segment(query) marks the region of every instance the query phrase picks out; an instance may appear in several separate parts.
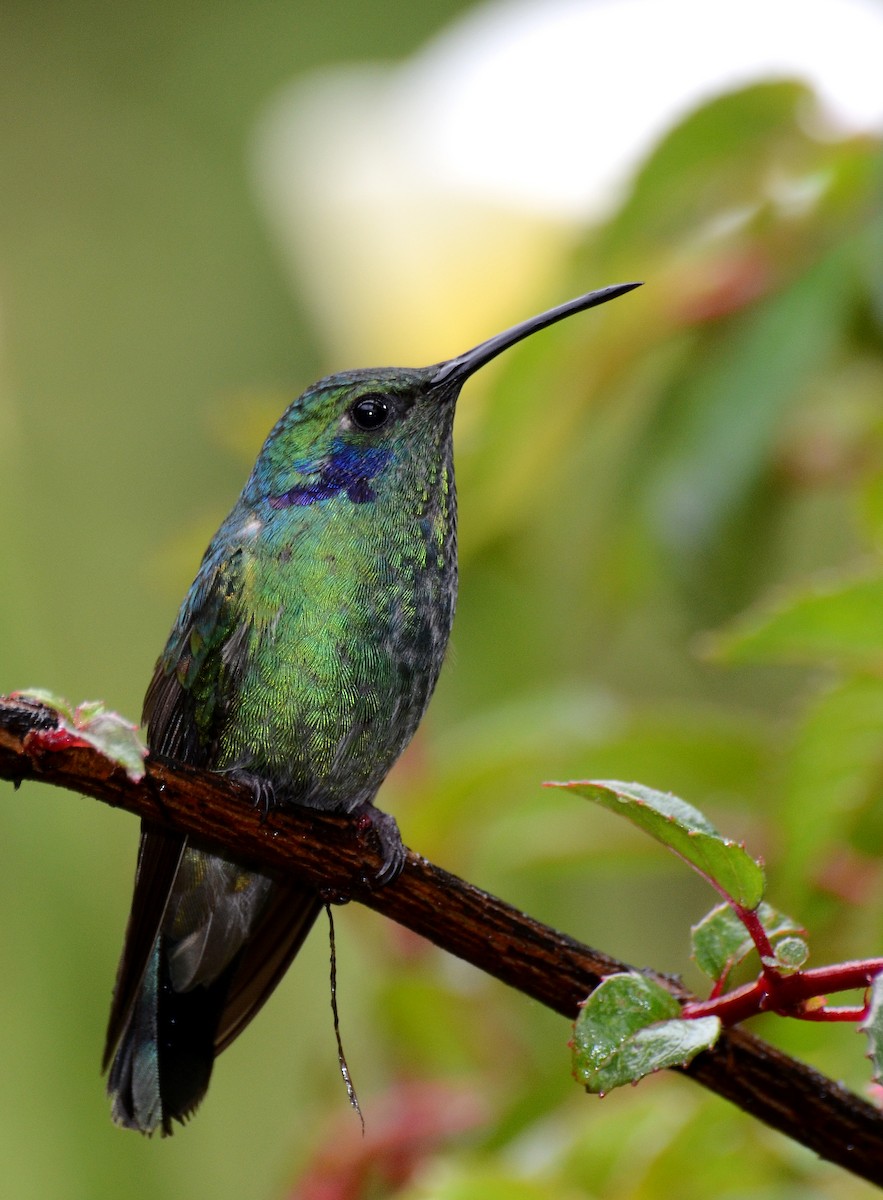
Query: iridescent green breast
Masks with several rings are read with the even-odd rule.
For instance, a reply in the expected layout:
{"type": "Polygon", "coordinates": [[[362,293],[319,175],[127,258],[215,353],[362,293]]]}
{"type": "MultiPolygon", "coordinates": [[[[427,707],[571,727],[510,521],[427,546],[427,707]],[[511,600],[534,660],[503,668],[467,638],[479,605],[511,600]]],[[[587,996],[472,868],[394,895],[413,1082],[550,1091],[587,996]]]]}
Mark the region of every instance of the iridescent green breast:
{"type": "Polygon", "coordinates": [[[449,637],[456,596],[455,502],[451,469],[443,462],[436,477],[398,497],[395,504],[350,499],[344,487],[312,504],[241,512],[234,523],[243,558],[236,604],[242,619],[224,651],[238,683],[227,708],[218,743],[217,768],[244,770],[271,779],[280,797],[319,807],[349,810],[373,797],[389,769],[413,735],[435,686],[449,637]]]}

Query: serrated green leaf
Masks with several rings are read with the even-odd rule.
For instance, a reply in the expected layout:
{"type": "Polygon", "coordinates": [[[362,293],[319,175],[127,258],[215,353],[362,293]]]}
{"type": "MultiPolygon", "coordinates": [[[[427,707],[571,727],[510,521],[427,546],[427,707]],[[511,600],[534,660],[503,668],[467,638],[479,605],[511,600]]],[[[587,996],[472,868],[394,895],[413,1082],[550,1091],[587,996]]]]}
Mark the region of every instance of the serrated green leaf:
{"type": "Polygon", "coordinates": [[[740,845],[722,836],[700,811],[679,798],[638,784],[615,781],[587,781],[552,784],[573,791],[627,818],[683,858],[727,897],[746,909],[755,909],[763,897],[765,882],[763,869],[740,845]]]}
{"type": "MultiPolygon", "coordinates": [[[[692,955],[698,967],[710,978],[716,981],[726,978],[730,971],[748,956],[754,948],[754,944],[744,925],[735,912],[727,903],[717,906],[692,928],[692,955]]],[[[758,917],[771,942],[775,943],[777,939],[802,932],[801,928],[794,920],[765,903],[761,903],[757,910],[758,917]]]]}
{"type": "Polygon", "coordinates": [[[137,728],[115,712],[100,711],[75,729],[79,736],[89,741],[100,753],[122,766],[131,780],[137,783],[144,775],[144,761],[147,751],[140,739],[137,728]]]}
{"type": "Polygon", "coordinates": [[[58,713],[60,727],[91,745],[103,755],[124,768],[129,778],[136,783],[145,775],[143,764],[148,751],[140,738],[137,727],[119,714],[108,710],[103,701],[84,701],[75,708],[65,699],[45,689],[28,689],[15,695],[38,701],[58,713]]]}
{"type": "Polygon", "coordinates": [[[713,1016],[690,1020],[677,1019],[662,1022],[643,1029],[621,1047],[608,1063],[597,1071],[596,1085],[588,1090],[604,1093],[616,1086],[637,1081],[648,1074],[667,1068],[686,1065],[699,1053],[714,1046],[720,1034],[721,1024],[719,1018],[713,1016]]]}
{"type": "Polygon", "coordinates": [[[705,643],[706,650],[714,659],[730,663],[755,662],[776,662],[832,664],[845,668],[879,668],[883,661],[883,626],[879,617],[883,607],[883,574],[875,570],[874,574],[817,582],[743,615],[727,629],[708,638],[705,643]]]}
{"type": "Polygon", "coordinates": [[[84,727],[95,718],[103,714],[107,711],[104,702],[96,700],[81,702],[76,708],[74,712],[74,722],[78,728],[84,727]]]}
{"type": "Polygon", "coordinates": [[[642,975],[632,972],[613,975],[604,980],[588,999],[575,1024],[572,1055],[574,1076],[590,1091],[599,1094],[638,1080],[653,1071],[687,1063],[699,1052],[713,1045],[720,1033],[720,1023],[716,1016],[693,1021],[681,1019],[679,1003],[664,987],[642,975]]]}
{"type": "Polygon", "coordinates": [[[55,711],[72,725],[74,721],[74,709],[65,698],[59,696],[48,689],[36,688],[29,688],[13,692],[13,698],[21,698],[35,701],[55,711]]]}
{"type": "Polygon", "coordinates": [[[858,1027],[859,1031],[867,1034],[869,1046],[868,1056],[872,1063],[874,1080],[879,1083],[883,1082],[883,972],[873,979],[870,990],[867,1015],[858,1027]]]}

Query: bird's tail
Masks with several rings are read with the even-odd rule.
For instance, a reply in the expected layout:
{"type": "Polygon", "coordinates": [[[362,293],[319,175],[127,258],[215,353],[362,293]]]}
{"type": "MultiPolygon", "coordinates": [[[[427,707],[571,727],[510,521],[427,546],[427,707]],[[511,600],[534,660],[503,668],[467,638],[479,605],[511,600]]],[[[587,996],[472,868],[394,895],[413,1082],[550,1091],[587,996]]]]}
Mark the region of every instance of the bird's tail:
{"type": "Polygon", "coordinates": [[[323,905],[315,891],[244,870],[234,863],[181,844],[171,845],[167,835],[147,831],[143,837],[132,913],[114,995],[105,1054],[113,1119],[120,1125],[146,1133],[171,1134],[173,1121],[184,1122],[206,1093],[216,1055],[236,1038],[267,1000],[301,946],[323,905]]]}
{"type": "Polygon", "coordinates": [[[229,988],[230,969],[210,986],[199,985],[187,992],[175,992],[170,979],[168,954],[161,935],[156,941],[126,1027],[110,1067],[107,1090],[112,1100],[112,1117],[117,1124],[149,1134],[159,1128],[164,1136],[172,1133],[172,1120],[183,1122],[193,1112],[208,1088],[215,1055],[215,1037],[229,988]]]}

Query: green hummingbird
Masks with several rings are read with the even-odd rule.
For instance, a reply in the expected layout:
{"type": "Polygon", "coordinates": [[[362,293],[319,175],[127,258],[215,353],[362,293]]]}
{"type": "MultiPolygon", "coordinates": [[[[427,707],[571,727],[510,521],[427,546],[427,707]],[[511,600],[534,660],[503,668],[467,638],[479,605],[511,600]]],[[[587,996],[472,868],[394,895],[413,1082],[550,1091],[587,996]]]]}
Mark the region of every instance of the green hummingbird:
{"type": "MultiPolygon", "coordinates": [[[[270,433],[239,498],[211,542],[182,606],[146,693],[143,716],[151,752],[247,782],[264,806],[296,804],[355,815],[375,829],[384,855],[378,885],[393,879],[405,859],[396,821],[372,807],[378,789],[418,726],[438,678],[453,621],[457,588],[456,513],[452,437],[455,404],[465,379],[510,346],[563,318],[613,299],[640,285],[628,282],[595,291],[525,321],[450,360],[421,369],[389,368],[350,371],[322,378],[289,406],[270,433]]],[[[110,1014],[104,1060],[114,1121],[130,1129],[167,1135],[190,1115],[206,1093],[215,1057],[243,1031],[279,982],[323,907],[319,893],[295,879],[246,870],[231,857],[209,853],[184,836],[143,823],[132,906],[110,1014]]]]}

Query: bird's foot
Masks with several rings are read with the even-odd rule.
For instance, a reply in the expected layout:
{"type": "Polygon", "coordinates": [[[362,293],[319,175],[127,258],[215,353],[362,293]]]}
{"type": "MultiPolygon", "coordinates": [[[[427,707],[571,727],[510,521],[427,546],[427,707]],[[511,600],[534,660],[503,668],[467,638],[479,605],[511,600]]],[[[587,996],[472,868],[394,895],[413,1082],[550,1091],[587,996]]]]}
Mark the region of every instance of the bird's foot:
{"type": "Polygon", "coordinates": [[[276,799],[273,784],[265,778],[241,769],[235,768],[228,773],[228,777],[234,782],[245,786],[252,794],[255,807],[260,809],[261,815],[261,823],[265,822],[271,809],[275,806],[276,799]]]}
{"type": "Polygon", "coordinates": [[[406,852],[395,818],[377,809],[370,803],[364,803],[352,812],[360,836],[369,836],[371,841],[378,847],[382,856],[382,864],[380,870],[373,878],[363,877],[364,884],[372,889],[384,886],[395,880],[403,868],[406,858],[406,852]]]}

